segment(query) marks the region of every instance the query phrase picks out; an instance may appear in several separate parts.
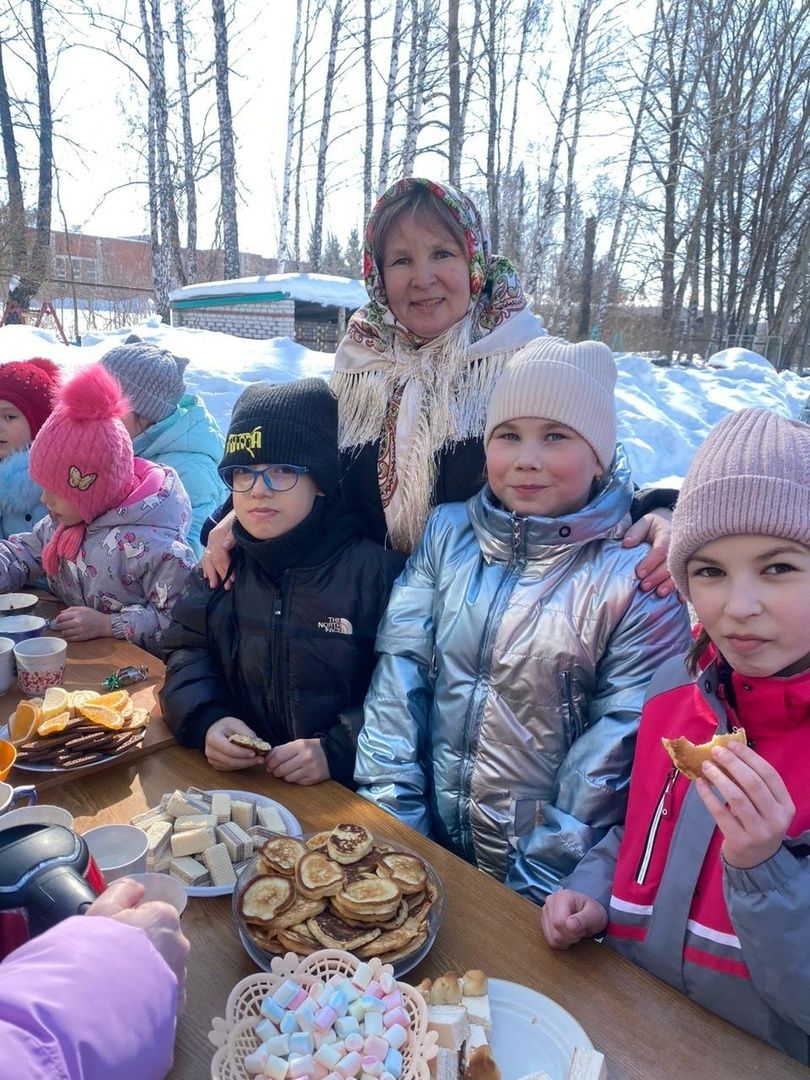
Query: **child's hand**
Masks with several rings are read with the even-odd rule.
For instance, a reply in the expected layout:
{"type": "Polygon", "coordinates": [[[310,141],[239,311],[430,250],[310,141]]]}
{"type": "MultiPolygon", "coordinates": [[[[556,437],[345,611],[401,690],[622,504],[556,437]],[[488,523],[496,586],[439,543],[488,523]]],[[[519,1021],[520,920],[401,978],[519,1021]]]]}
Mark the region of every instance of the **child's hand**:
{"type": "Polygon", "coordinates": [[[201,559],[202,570],[210,588],[215,589],[222,580],[224,590],[229,590],[232,584],[233,576],[228,574],[230,558],[230,553],[234,546],[234,540],[231,528],[236,515],[232,509],[209,533],[206,546],[201,559]]]}
{"type": "Polygon", "coordinates": [[[656,589],[658,595],[664,597],[675,591],[675,586],[667,568],[667,558],[671,534],[672,511],[665,509],[658,509],[643,516],[628,529],[623,538],[622,543],[624,547],[633,547],[644,541],[651,545],[651,549],[636,566],[636,575],[640,580],[640,588],[646,592],[656,589]]]}
{"type": "Polygon", "coordinates": [[[312,785],[330,778],[330,773],[326,757],[319,739],[300,739],[274,747],[267,757],[267,771],[277,778],[301,785],[312,785]]]}
{"type": "Polygon", "coordinates": [[[229,741],[228,736],[237,733],[255,737],[256,733],[241,720],[231,716],[226,716],[212,724],[206,733],[205,746],[205,755],[210,765],[215,769],[222,771],[229,771],[249,768],[261,763],[263,756],[247,748],[238,746],[229,741]]]}
{"type": "Polygon", "coordinates": [[[68,641],[81,641],[114,636],[109,615],[84,606],[68,607],[58,615],[54,621],[55,629],[68,641]]]}
{"type": "Polygon", "coordinates": [[[779,849],[796,812],[794,803],[780,775],[766,760],[742,743],[731,743],[724,747],[713,747],[712,757],[723,766],[722,770],[710,761],[704,764],[705,779],[697,779],[696,784],[699,795],[724,837],[722,852],[727,864],[743,870],[758,865],[773,856],[779,849]],[[715,787],[725,803],[714,794],[711,785],[715,787]]]}
{"type": "Polygon", "coordinates": [[[603,931],[607,925],[607,913],[603,905],[591,897],[572,890],[564,889],[550,895],[546,900],[541,912],[541,924],[546,941],[550,947],[562,950],[567,949],[584,938],[591,937],[603,931]]]}

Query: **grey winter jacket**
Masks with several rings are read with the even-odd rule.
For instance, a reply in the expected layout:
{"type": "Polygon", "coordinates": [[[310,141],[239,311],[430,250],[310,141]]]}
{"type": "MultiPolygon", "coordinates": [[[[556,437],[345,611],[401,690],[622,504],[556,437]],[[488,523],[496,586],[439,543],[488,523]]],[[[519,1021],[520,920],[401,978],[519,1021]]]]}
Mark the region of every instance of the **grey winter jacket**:
{"type": "Polygon", "coordinates": [[[618,448],[612,471],[598,495],[578,513],[558,518],[521,518],[499,507],[487,486],[466,503],[443,505],[431,514],[423,540],[396,583],[375,644],[380,657],[365,704],[364,727],[359,738],[355,776],[361,794],[531,898],[541,901],[612,826],[623,820],[636,732],[646,686],[657,666],[689,645],[687,609],[673,596],[664,599],[640,591],[633,569],[644,553],[620,546],[633,493],[624,453],[618,448]]]}
{"type": "Polygon", "coordinates": [[[31,478],[28,469],[29,451],[27,447],[12,454],[0,463],[0,540],[16,533],[31,531],[36,523],[44,517],[47,512],[41,501],[42,490],[31,478]]]}
{"type": "MultiPolygon", "coordinates": [[[[169,623],[171,610],[196,559],[185,539],[190,519],[190,506],[185,492],[174,470],[135,458],[137,484],[125,504],[107,512],[87,525],[84,541],[75,561],[61,560],[56,576],[47,576],[47,587],[67,606],[87,606],[110,615],[114,637],[130,639],[141,646],[159,638],[169,623]]],[[[42,575],[42,551],[57,528],[48,514],[29,532],[15,535],[11,540],[0,541],[0,592],[16,589],[42,575]]]]}

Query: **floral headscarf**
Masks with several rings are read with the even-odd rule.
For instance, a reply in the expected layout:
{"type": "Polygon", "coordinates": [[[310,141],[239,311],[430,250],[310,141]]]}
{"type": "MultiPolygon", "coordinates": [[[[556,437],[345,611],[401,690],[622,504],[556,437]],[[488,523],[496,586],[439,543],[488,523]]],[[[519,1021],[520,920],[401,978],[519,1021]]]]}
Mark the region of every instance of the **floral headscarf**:
{"type": "Polygon", "coordinates": [[[488,232],[475,205],[467,196],[451,187],[423,178],[408,177],[399,180],[380,197],[369,218],[365,232],[363,256],[363,273],[370,303],[352,316],[347,328],[347,337],[362,346],[378,353],[389,352],[397,335],[418,349],[426,341],[398,323],[390,310],[382,275],[374,257],[373,244],[380,212],[391,202],[401,198],[417,186],[424,186],[449,209],[463,232],[469,265],[470,307],[470,344],[482,338],[517,312],[526,308],[527,302],[514,265],[506,258],[492,254],[488,232]]]}
{"type": "Polygon", "coordinates": [[[370,303],[353,314],[336,354],[331,386],[339,401],[339,443],[342,451],[378,441],[378,483],[390,541],[398,550],[411,551],[418,541],[435,498],[435,486],[442,451],[457,442],[483,435],[487,404],[494,382],[516,350],[544,333],[541,320],[530,311],[513,263],[492,253],[488,234],[472,200],[447,185],[421,178],[403,178],[382,195],[370,217],[365,233],[364,274],[370,303]],[[426,188],[449,209],[463,232],[469,265],[470,303],[465,317],[433,339],[423,339],[398,322],[388,304],[382,275],[373,255],[373,242],[381,209],[419,185],[426,188]]]}

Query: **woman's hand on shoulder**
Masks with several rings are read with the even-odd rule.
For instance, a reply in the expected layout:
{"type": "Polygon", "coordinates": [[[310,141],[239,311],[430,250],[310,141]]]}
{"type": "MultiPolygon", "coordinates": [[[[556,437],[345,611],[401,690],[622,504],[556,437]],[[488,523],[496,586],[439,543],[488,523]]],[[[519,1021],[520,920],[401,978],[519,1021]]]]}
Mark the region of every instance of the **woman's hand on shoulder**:
{"type": "Polygon", "coordinates": [[[704,779],[697,779],[696,784],[699,795],[723,835],[722,853],[728,865],[741,869],[751,868],[771,858],[780,848],[797,810],[782,778],[773,766],[748,746],[738,743],[730,743],[725,747],[713,747],[712,758],[718,763],[708,762],[704,765],[704,779]]]}
{"type": "Polygon", "coordinates": [[[636,566],[636,574],[640,581],[640,588],[647,593],[655,589],[659,596],[666,597],[675,591],[676,587],[667,567],[667,559],[671,535],[672,510],[664,509],[656,509],[643,516],[628,529],[622,540],[623,546],[630,548],[634,547],[645,541],[651,545],[651,549],[636,566]]]}
{"type": "Polygon", "coordinates": [[[212,768],[222,771],[230,771],[250,768],[262,762],[264,756],[248,748],[239,746],[229,741],[231,734],[241,734],[256,738],[256,734],[244,721],[232,716],[226,716],[217,721],[207,729],[205,743],[205,755],[212,768]]]}
{"type": "Polygon", "coordinates": [[[330,778],[329,764],[319,738],[296,740],[274,747],[267,757],[267,771],[277,778],[292,783],[303,785],[312,785],[330,778]]]}
{"type": "Polygon", "coordinates": [[[201,558],[201,565],[203,574],[209,585],[213,590],[222,582],[223,588],[227,590],[231,588],[233,581],[233,575],[228,573],[230,561],[230,553],[234,546],[234,540],[232,532],[232,525],[235,519],[235,514],[232,509],[209,533],[206,547],[201,558]]]}
{"type": "Polygon", "coordinates": [[[571,890],[564,889],[550,895],[546,900],[541,913],[541,925],[547,944],[554,949],[565,950],[585,938],[594,936],[602,932],[607,925],[607,913],[602,904],[588,895],[571,890]]]}

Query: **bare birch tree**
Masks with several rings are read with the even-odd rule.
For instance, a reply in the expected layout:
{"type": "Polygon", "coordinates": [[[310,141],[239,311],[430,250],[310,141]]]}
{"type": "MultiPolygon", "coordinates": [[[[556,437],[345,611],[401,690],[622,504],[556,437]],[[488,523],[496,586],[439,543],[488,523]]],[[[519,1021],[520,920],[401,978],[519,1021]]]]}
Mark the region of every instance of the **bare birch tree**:
{"type": "Polygon", "coordinates": [[[240,276],[240,267],[236,196],[236,176],[235,145],[229,87],[228,35],[224,0],[212,0],[215,47],[215,67],[217,110],[219,122],[220,148],[221,213],[224,256],[224,272],[226,280],[240,276]]]}
{"type": "Polygon", "coordinates": [[[297,77],[301,31],[301,20],[303,0],[296,0],[296,20],[290,62],[289,97],[287,119],[287,136],[285,150],[278,250],[278,271],[284,273],[289,256],[287,235],[289,228],[289,210],[293,145],[295,132],[297,77]]]}
{"type": "Polygon", "coordinates": [[[309,260],[313,270],[318,271],[320,266],[323,232],[323,221],[325,197],[326,165],[329,142],[329,133],[338,45],[341,29],[343,9],[343,0],[334,0],[326,78],[324,88],[323,105],[319,140],[315,194],[315,212],[309,248],[309,260]]]}
{"type": "Polygon", "coordinates": [[[377,191],[380,195],[388,186],[391,146],[395,104],[397,99],[397,85],[404,4],[404,0],[395,0],[393,23],[383,125],[381,140],[379,175],[377,191]]]}
{"type": "Polygon", "coordinates": [[[190,100],[188,88],[187,73],[185,12],[185,0],[175,0],[175,27],[178,73],[178,81],[182,126],[183,170],[187,225],[186,260],[186,281],[194,283],[197,279],[197,203],[194,161],[194,145],[192,133],[190,100]]]}

